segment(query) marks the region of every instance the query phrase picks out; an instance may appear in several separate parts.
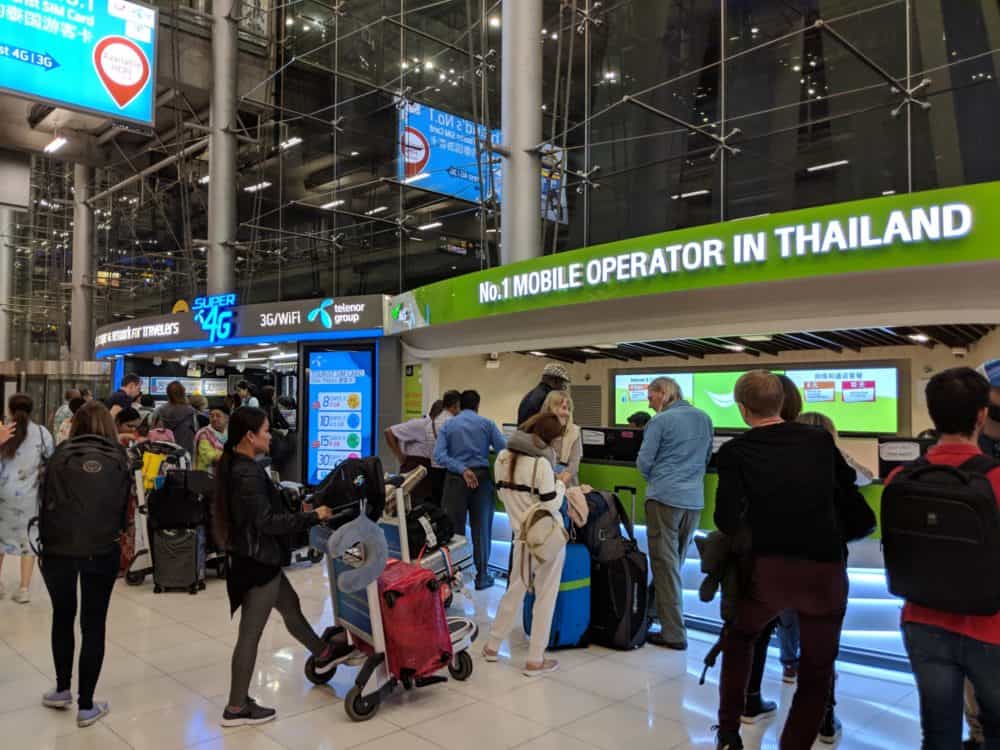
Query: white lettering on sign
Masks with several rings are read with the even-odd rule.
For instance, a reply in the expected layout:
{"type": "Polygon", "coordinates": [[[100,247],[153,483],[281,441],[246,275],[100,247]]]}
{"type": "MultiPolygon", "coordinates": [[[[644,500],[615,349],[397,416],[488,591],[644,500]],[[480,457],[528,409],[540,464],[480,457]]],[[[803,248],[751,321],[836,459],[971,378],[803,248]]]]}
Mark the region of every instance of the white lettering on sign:
{"type": "Polygon", "coordinates": [[[270,313],[261,313],[259,317],[260,328],[279,327],[298,325],[302,324],[302,312],[299,310],[270,313]]]}
{"type": "Polygon", "coordinates": [[[724,239],[714,237],[649,249],[629,251],[580,262],[508,275],[497,281],[481,281],[478,290],[479,304],[488,304],[583,288],[594,288],[664,276],[704,271],[708,269],[768,263],[770,242],[777,246],[778,260],[790,260],[806,256],[863,251],[922,242],[940,242],[962,238],[972,232],[974,221],[972,208],[964,203],[949,203],[892,211],[883,224],[877,224],[867,215],[775,227],[771,232],[735,233],[728,244],[724,239]]]}
{"type": "Polygon", "coordinates": [[[99,348],[114,343],[134,341],[139,339],[164,338],[179,335],[180,331],[180,323],[175,321],[163,323],[129,326],[125,326],[101,333],[95,337],[95,346],[99,348]]]}

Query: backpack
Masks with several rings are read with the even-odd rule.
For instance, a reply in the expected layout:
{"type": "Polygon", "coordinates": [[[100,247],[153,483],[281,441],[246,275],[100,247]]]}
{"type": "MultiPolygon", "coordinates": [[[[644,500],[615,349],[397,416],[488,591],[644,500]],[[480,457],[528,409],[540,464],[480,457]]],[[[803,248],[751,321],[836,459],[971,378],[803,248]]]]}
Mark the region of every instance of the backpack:
{"type": "Polygon", "coordinates": [[[364,458],[350,458],[341,462],[327,475],[316,489],[310,500],[313,506],[324,505],[336,511],[330,525],[335,528],[359,516],[361,500],[366,502],[366,515],[372,520],[377,522],[381,518],[386,502],[384,473],[380,459],[375,456],[364,458]]]}
{"type": "Polygon", "coordinates": [[[167,418],[161,411],[157,418],[159,426],[168,430],[173,434],[175,443],[187,450],[189,454],[194,455],[194,437],[198,429],[197,412],[192,411],[179,417],[167,418]]]}
{"type": "Polygon", "coordinates": [[[603,562],[620,559],[625,555],[629,548],[626,538],[622,535],[621,528],[623,521],[631,528],[631,522],[617,494],[593,490],[586,495],[589,510],[587,523],[579,532],[580,541],[588,547],[593,560],[603,562]]]}
{"type": "Polygon", "coordinates": [[[590,637],[593,643],[620,650],[632,650],[644,645],[648,629],[647,604],[648,558],[639,548],[634,535],[633,523],[615,493],[592,493],[587,496],[591,514],[584,529],[584,540],[592,553],[590,637]],[[620,532],[623,525],[627,538],[620,532]]]}
{"type": "Polygon", "coordinates": [[[1000,467],[999,460],[978,454],[957,467],[931,463],[925,459],[918,460],[898,473],[883,491],[881,511],[882,539],[889,591],[915,604],[951,613],[970,615],[994,615],[1000,610],[1000,509],[987,473],[1000,467]]]}
{"type": "Polygon", "coordinates": [[[437,506],[430,503],[416,505],[410,510],[406,518],[408,542],[411,560],[420,556],[422,551],[429,554],[441,547],[446,547],[454,535],[454,528],[450,518],[446,512],[437,506]]]}
{"type": "MultiPolygon", "coordinates": [[[[530,567],[531,561],[545,562],[554,558],[567,542],[569,535],[559,512],[546,509],[538,499],[529,507],[521,524],[519,539],[525,546],[526,555],[522,557],[522,564],[530,567]]],[[[512,481],[498,481],[497,488],[526,492],[538,496],[537,474],[539,460],[536,456],[534,461],[531,484],[527,486],[517,484],[512,481]]],[[[530,581],[530,575],[522,575],[523,580],[530,581]]]]}
{"type": "Polygon", "coordinates": [[[105,554],[118,542],[122,531],[127,525],[126,517],[132,478],[131,468],[125,450],[113,440],[95,435],[82,435],[65,441],[58,446],[49,460],[40,498],[38,522],[40,550],[44,556],[84,558],[105,554]]]}

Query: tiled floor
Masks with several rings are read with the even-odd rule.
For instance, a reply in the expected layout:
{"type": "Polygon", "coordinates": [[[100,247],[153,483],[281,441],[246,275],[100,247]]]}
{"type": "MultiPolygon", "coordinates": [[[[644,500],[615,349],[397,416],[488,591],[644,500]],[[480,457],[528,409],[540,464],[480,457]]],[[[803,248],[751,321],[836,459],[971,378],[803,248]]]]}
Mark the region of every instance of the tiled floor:
{"type": "MultiPolygon", "coordinates": [[[[53,683],[49,640],[50,610],[47,594],[36,577],[31,605],[0,601],[0,735],[8,748],[76,750],[165,750],[179,748],[261,750],[488,750],[517,747],[526,750],[689,750],[714,748],[712,731],[717,703],[717,669],[703,687],[698,684],[702,658],[711,643],[696,636],[686,655],[648,647],[627,654],[595,647],[557,654],[563,669],[549,677],[529,681],[516,667],[526,658],[526,642],[519,630],[498,664],[483,663],[474,645],[475,670],[470,680],[394,694],[371,722],[353,723],[345,715],[342,698],[352,685],[356,669],[341,666],[328,687],[313,687],[303,676],[304,654],[275,614],[262,641],[252,693],[262,704],[279,708],[279,721],[257,728],[224,731],[217,725],[228,687],[228,663],[237,628],[229,618],[224,584],[210,579],[207,590],[194,597],[181,593],[153,595],[151,581],[136,589],[119,584],[112,599],[107,654],[97,695],[113,703],[110,717],[92,728],[78,730],[72,712],[52,711],[39,706],[39,695],[53,683]]],[[[841,750],[909,749],[920,746],[914,686],[909,676],[840,666],[838,711],[846,726],[841,750]]],[[[289,574],[302,599],[304,611],[317,628],[332,623],[324,566],[292,570],[289,574]]],[[[765,686],[765,696],[781,701],[782,712],[775,722],[743,732],[749,750],[773,749],[793,691],[780,683],[774,658],[765,686]]],[[[461,602],[486,632],[503,590],[499,587],[461,602]]],[[[2,575],[9,591],[15,585],[16,565],[6,565],[2,575]]]]}

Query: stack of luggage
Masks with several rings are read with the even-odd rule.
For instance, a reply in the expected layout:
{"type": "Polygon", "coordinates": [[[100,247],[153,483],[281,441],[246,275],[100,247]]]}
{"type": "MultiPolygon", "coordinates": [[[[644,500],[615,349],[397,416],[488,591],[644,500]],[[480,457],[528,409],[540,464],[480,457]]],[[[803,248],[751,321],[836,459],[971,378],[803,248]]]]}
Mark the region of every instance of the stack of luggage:
{"type": "MultiPolygon", "coordinates": [[[[175,589],[183,589],[194,595],[205,586],[208,529],[211,517],[210,508],[213,491],[213,479],[207,472],[183,469],[169,472],[160,478],[148,498],[148,523],[153,567],[154,593],[175,589]]],[[[222,557],[218,565],[225,565],[222,557]]]]}
{"type": "MultiPolygon", "coordinates": [[[[566,556],[549,641],[549,649],[584,647],[591,643],[614,649],[629,650],[641,647],[645,642],[648,627],[647,602],[648,558],[639,548],[634,533],[633,523],[616,494],[594,490],[586,495],[589,513],[586,525],[575,532],[566,548],[566,556]]],[[[530,634],[534,596],[530,591],[524,603],[523,625],[526,633],[530,634]]]]}

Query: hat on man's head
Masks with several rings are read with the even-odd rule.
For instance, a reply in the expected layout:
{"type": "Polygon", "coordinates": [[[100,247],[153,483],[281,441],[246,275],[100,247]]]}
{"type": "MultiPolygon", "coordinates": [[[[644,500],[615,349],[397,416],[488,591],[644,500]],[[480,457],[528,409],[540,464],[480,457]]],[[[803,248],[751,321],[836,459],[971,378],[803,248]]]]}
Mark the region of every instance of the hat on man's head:
{"type": "Polygon", "coordinates": [[[545,366],[542,375],[560,379],[570,384],[571,380],[567,369],[562,365],[554,363],[550,363],[545,366]]]}
{"type": "Polygon", "coordinates": [[[1000,388],[1000,359],[994,359],[983,363],[979,366],[978,371],[986,377],[992,388],[1000,388]]]}

